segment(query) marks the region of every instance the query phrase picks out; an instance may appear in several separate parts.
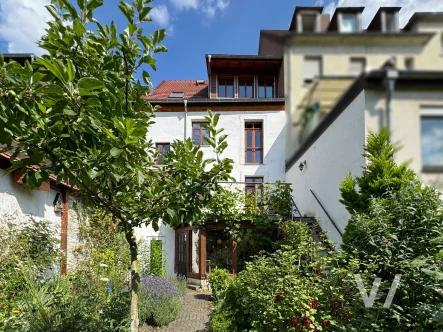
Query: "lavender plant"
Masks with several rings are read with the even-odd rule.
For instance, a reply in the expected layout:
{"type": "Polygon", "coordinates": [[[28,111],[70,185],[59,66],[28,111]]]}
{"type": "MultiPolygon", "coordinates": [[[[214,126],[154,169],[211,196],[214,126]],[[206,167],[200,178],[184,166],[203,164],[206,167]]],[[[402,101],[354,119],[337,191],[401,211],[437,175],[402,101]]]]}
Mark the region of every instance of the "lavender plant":
{"type": "Polygon", "coordinates": [[[175,320],[180,311],[183,304],[184,291],[183,280],[173,280],[166,278],[154,276],[142,276],[140,280],[139,297],[139,312],[140,322],[161,326],[166,325],[172,321],[175,320]]]}

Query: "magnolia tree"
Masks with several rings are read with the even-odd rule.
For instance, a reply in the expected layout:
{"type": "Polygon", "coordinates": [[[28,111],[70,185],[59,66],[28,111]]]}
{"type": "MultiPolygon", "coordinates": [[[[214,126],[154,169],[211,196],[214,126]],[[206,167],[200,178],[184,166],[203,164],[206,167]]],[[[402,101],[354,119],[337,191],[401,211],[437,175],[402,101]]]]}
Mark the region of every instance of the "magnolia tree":
{"type": "Polygon", "coordinates": [[[21,65],[13,61],[6,63],[0,55],[0,142],[3,151],[12,151],[10,171],[20,169],[25,175],[25,182],[31,189],[39,187],[52,174],[57,175],[57,181],[65,181],[75,189],[81,202],[104,208],[120,221],[130,247],[132,276],[131,331],[138,331],[138,305],[137,294],[139,279],[137,263],[137,244],[133,231],[134,227],[150,224],[157,230],[160,219],[169,225],[198,219],[214,191],[218,189],[217,182],[229,180],[233,161],[219,157],[227,145],[221,129],[216,129],[218,114],[206,116],[210,136],[207,140],[217,158],[206,160],[199,148],[194,146],[191,140],[172,142],[172,149],[161,166],[156,165],[157,152],[147,137],[148,128],[153,122],[155,108],[141,99],[145,90],[135,76],[141,72],[145,84],[150,85],[150,76],[144,68],[156,69],[155,53],[167,51],[161,43],[165,37],[165,30],[159,30],[151,34],[144,33],[141,26],[150,21],[151,0],[136,0],[131,4],[121,1],[118,7],[127,19],[127,26],[119,31],[113,21],[108,25],[102,25],[94,17],[94,10],[103,4],[103,0],[77,0],[77,7],[68,0],[53,0],[47,8],[53,17],[45,34],[37,44],[47,53],[34,62],[21,65]]]}

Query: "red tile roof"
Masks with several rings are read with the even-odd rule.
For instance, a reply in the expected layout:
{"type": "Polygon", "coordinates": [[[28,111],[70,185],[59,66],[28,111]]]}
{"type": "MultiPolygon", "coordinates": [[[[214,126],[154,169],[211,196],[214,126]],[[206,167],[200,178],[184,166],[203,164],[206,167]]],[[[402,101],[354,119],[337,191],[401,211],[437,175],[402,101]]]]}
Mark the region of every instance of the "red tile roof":
{"type": "Polygon", "coordinates": [[[164,80],[148,95],[144,97],[144,99],[151,100],[168,99],[170,92],[184,92],[184,99],[208,98],[208,82],[206,79],[203,84],[198,84],[196,80],[164,80]]]}
{"type": "MultiPolygon", "coordinates": [[[[0,153],[0,159],[10,161],[10,157],[12,156],[12,152],[8,152],[6,151],[2,153],[0,153]]],[[[70,186],[67,182],[61,181],[60,184],[68,188],[73,189],[77,189],[77,187],[73,186],[75,187],[70,186]]],[[[49,180],[52,181],[57,182],[57,176],[53,174],[50,174],[49,176],[49,180]]],[[[28,168],[35,171],[39,169],[39,166],[35,165],[31,165],[26,167],[28,168]]],[[[15,159],[19,159],[21,158],[17,158],[15,159]]]]}

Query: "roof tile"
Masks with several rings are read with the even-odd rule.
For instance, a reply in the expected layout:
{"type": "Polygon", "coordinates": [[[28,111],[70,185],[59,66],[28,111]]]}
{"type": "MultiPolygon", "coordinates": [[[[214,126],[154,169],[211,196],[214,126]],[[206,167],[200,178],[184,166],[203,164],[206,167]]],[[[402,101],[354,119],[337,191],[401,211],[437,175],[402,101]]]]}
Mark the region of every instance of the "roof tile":
{"type": "Polygon", "coordinates": [[[168,99],[170,92],[184,92],[184,99],[208,98],[208,82],[206,79],[203,84],[198,84],[196,80],[164,80],[148,95],[142,98],[147,100],[151,100],[168,99]]]}

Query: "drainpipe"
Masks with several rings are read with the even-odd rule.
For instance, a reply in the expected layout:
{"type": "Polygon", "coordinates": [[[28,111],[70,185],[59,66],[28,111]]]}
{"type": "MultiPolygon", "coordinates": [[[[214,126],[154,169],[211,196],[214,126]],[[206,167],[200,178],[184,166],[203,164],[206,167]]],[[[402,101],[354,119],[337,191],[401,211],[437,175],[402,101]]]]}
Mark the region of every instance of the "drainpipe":
{"type": "Polygon", "coordinates": [[[187,138],[187,120],[188,116],[187,107],[187,101],[188,100],[184,99],[184,114],[185,112],[184,121],[184,140],[188,139],[187,138]]]}
{"type": "Polygon", "coordinates": [[[395,84],[397,79],[399,75],[398,70],[395,68],[387,68],[386,71],[386,76],[384,82],[384,86],[385,84],[387,94],[386,101],[386,124],[390,137],[391,135],[391,119],[392,103],[392,99],[394,92],[395,84]]]}

